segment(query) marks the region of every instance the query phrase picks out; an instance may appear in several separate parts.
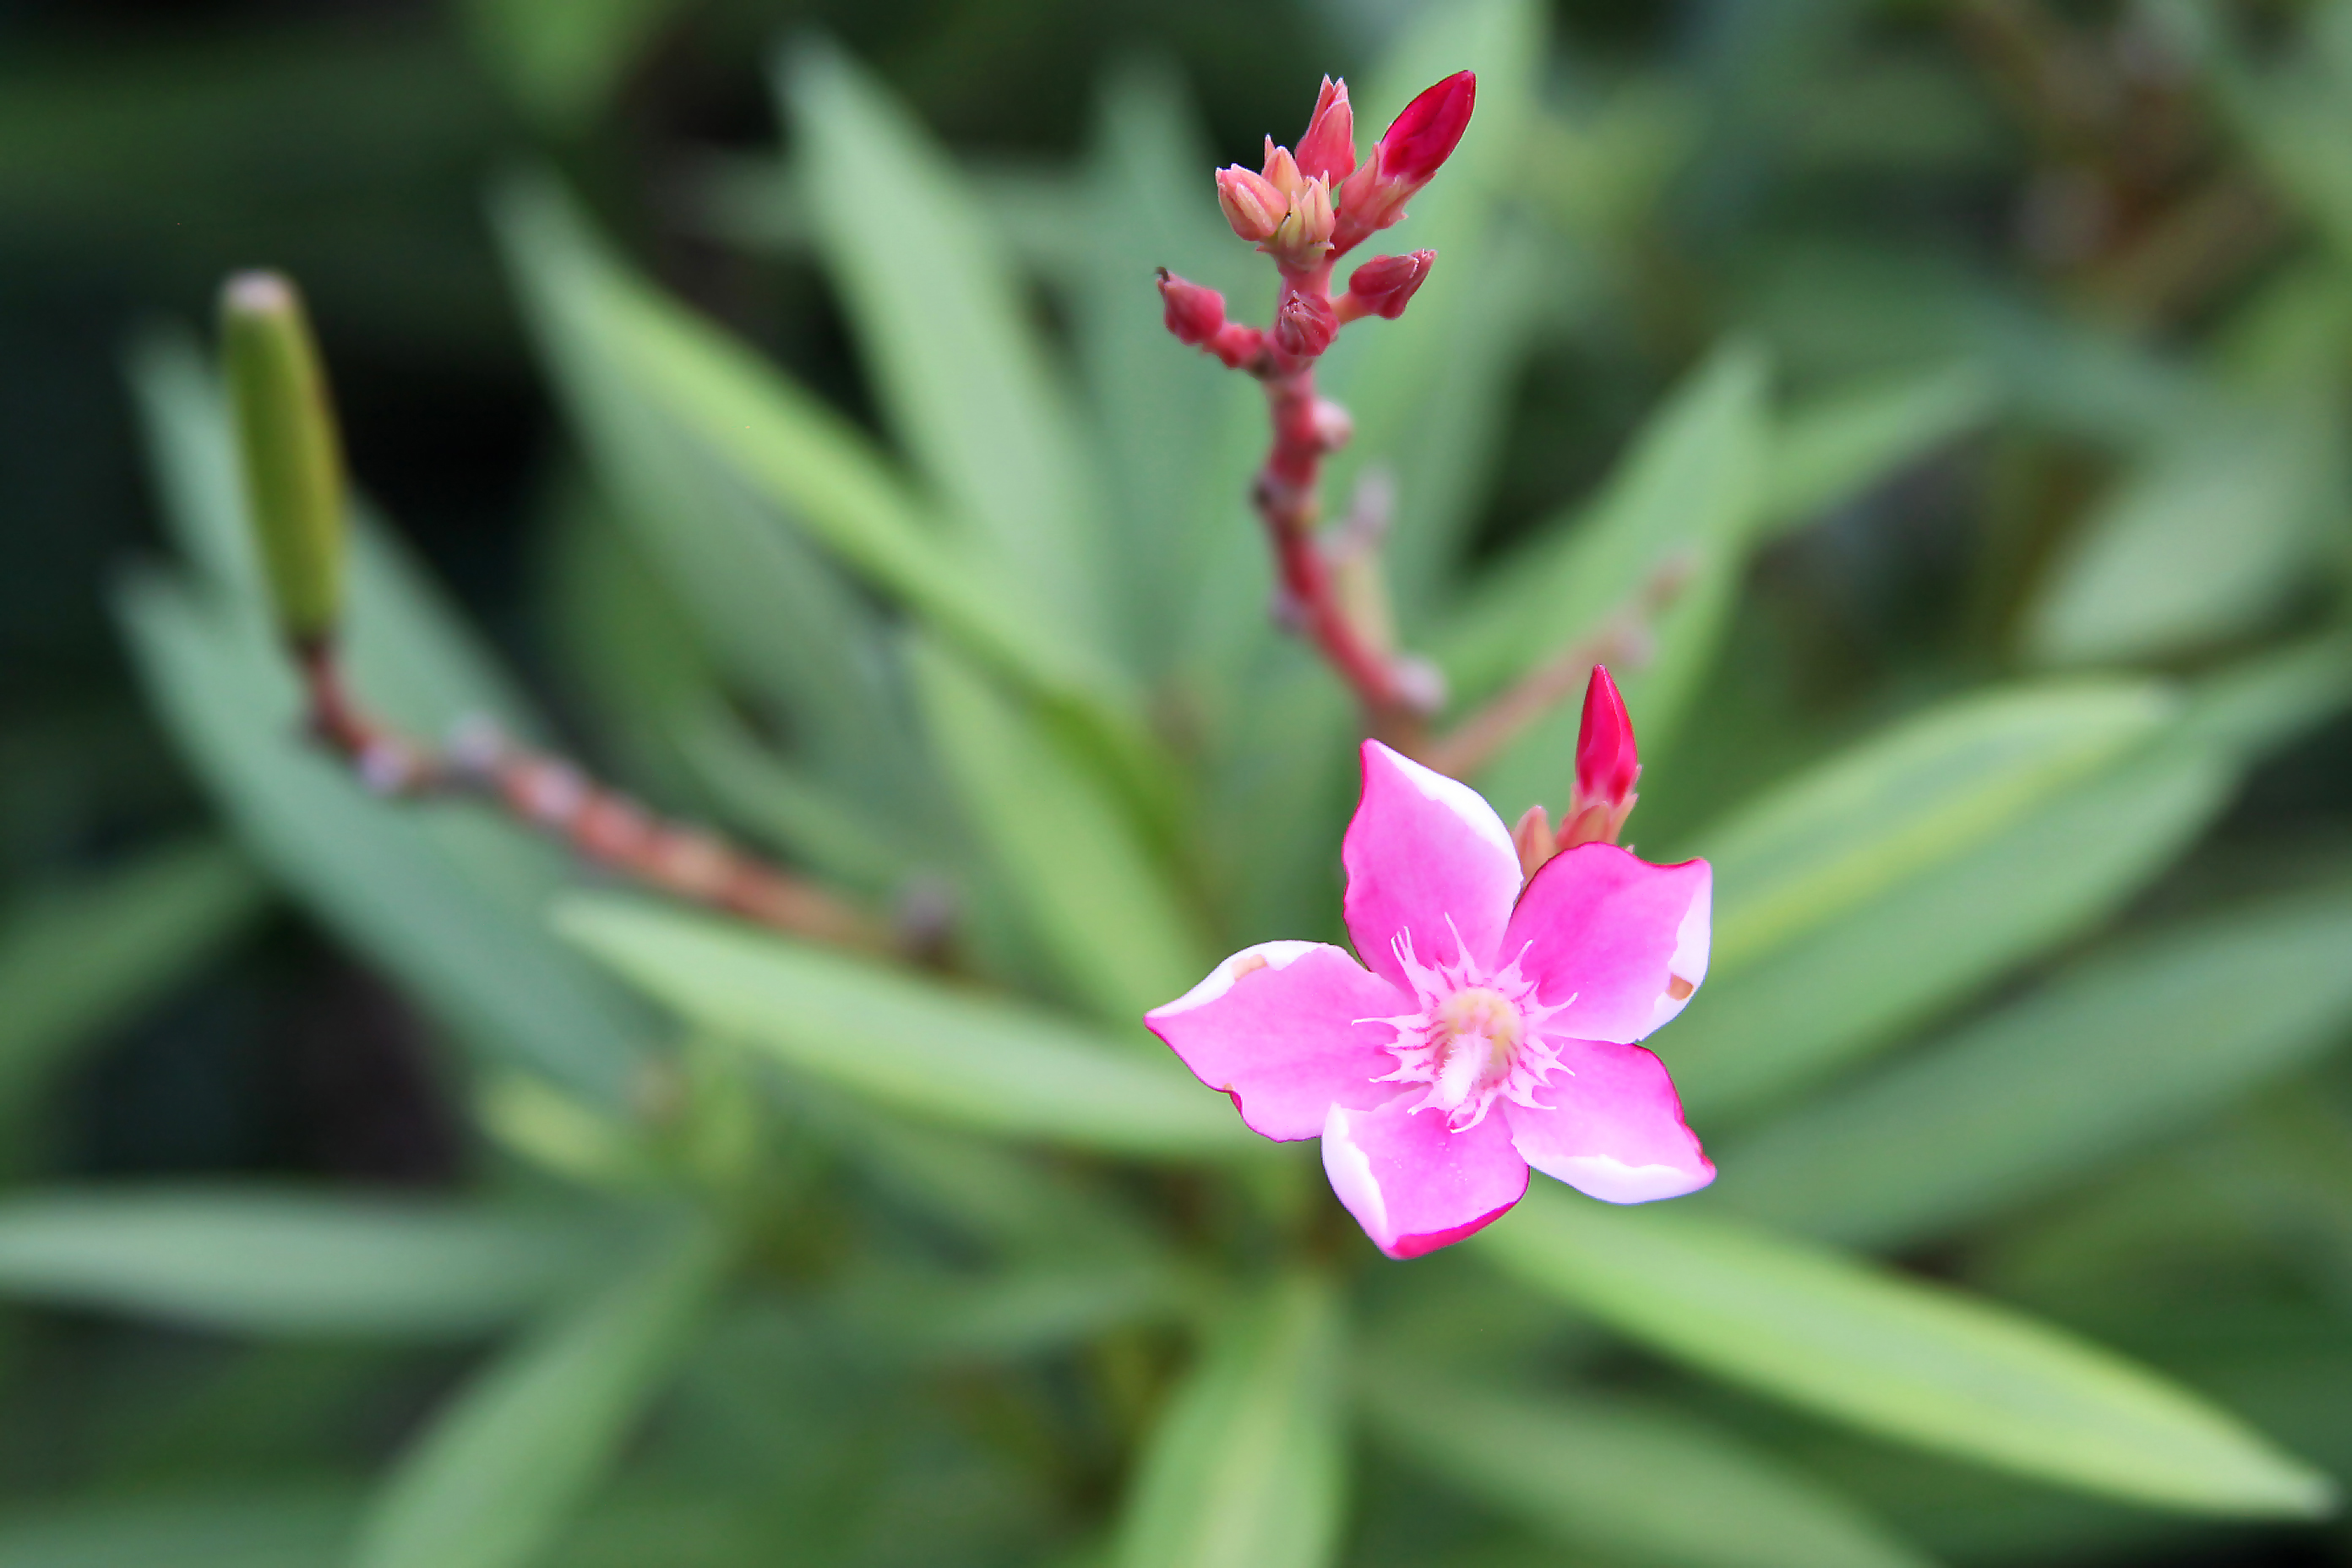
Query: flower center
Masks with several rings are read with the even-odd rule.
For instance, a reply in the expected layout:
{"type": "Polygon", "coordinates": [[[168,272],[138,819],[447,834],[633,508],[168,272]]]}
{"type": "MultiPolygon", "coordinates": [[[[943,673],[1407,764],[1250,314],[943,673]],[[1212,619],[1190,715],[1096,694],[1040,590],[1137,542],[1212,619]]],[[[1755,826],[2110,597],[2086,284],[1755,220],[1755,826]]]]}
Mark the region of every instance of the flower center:
{"type": "Polygon", "coordinates": [[[1568,1003],[1541,1004],[1514,962],[1493,973],[1484,973],[1465,960],[1433,968],[1416,962],[1404,943],[1398,952],[1422,1006],[1415,1013],[1379,1020],[1396,1030],[1390,1048],[1398,1063],[1394,1071],[1377,1080],[1422,1087],[1425,1093],[1410,1110],[1441,1111],[1452,1131],[1464,1131],[1483,1120],[1498,1096],[1535,1108],[1534,1095],[1560,1067],[1555,1047],[1543,1039],[1537,1026],[1563,1009],[1568,1003]]]}
{"type": "Polygon", "coordinates": [[[1475,986],[1454,993],[1437,1005],[1426,1035],[1437,1077],[1432,1101],[1448,1111],[1455,1110],[1476,1091],[1492,1087],[1507,1076],[1523,1031],[1519,1009],[1491,987],[1475,986]]]}

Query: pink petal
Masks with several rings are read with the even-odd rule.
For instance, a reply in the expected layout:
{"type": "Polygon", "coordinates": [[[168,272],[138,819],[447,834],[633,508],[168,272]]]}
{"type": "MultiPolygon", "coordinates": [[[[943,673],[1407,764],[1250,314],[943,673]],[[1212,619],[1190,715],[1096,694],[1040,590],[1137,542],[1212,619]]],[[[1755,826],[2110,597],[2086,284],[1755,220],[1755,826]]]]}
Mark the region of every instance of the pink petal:
{"type": "Polygon", "coordinates": [[[1231,1094],[1247,1126],[1272,1140],[1301,1140],[1320,1134],[1329,1105],[1343,1098],[1360,1101],[1377,1093],[1369,1081],[1393,1069],[1394,1058],[1385,1047],[1395,1032],[1389,1026],[1362,1021],[1410,1012],[1412,1001],[1334,945],[1291,941],[1259,944],[1231,955],[1189,994],[1148,1014],[1144,1022],[1206,1085],[1231,1094]]]}
{"type": "Polygon", "coordinates": [[[1334,1191],[1382,1252],[1394,1258],[1409,1258],[1461,1240],[1499,1217],[1524,1195],[1528,1163],[1512,1148],[1509,1128],[1493,1114],[1465,1131],[1449,1131],[1444,1114],[1432,1110],[1412,1114],[1403,1108],[1415,1098],[1407,1094],[1377,1110],[1362,1110],[1334,1104],[1322,1131],[1322,1158],[1334,1191]]]}
{"type": "Polygon", "coordinates": [[[1503,956],[1519,958],[1522,973],[1537,983],[1544,1002],[1576,998],[1549,1031],[1582,1038],[1630,1043],[1640,1040],[1678,1014],[1706,973],[1710,930],[1711,869],[1703,859],[1658,868],[1611,844],[1580,845],[1553,858],[1530,880],[1502,941],[1503,956]]]}
{"type": "Polygon", "coordinates": [[[1410,991],[1410,984],[1392,947],[1399,934],[1409,934],[1417,963],[1433,967],[1459,957],[1454,932],[1482,964],[1493,960],[1520,888],[1521,875],[1512,837],[1489,805],[1472,788],[1412,762],[1374,740],[1362,744],[1363,795],[1342,844],[1347,882],[1344,915],[1358,952],[1370,969],[1410,991]]]}
{"type": "Polygon", "coordinates": [[[1562,1044],[1559,1059],[1575,1076],[1556,1078],[1537,1096],[1552,1109],[1538,1110],[1507,1100],[1496,1107],[1507,1116],[1516,1151],[1529,1165],[1596,1198],[1617,1204],[1643,1203],[1682,1195],[1708,1184],[1717,1173],[1684,1119],[1678,1097],[1665,1068],[1654,1054],[1639,1046],[1570,1040],[1562,1044]]]}

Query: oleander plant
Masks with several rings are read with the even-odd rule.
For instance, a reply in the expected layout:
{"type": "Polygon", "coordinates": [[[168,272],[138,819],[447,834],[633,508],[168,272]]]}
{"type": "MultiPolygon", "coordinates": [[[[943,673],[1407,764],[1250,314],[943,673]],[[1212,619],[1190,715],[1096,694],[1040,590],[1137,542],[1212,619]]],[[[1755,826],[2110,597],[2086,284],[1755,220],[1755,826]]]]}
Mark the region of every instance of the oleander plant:
{"type": "Polygon", "coordinates": [[[287,907],[417,1017],[461,1153],[443,1179],[397,1187],[280,1173],[17,1172],[0,1201],[0,1289],[20,1325],[0,1369],[0,1566],[741,1568],[1829,1568],[2352,1561],[2337,1512],[2352,1461],[2352,583],[2351,9],[2204,4],[1716,6],[1604,49],[1535,0],[1444,0],[1368,19],[1344,60],[1234,43],[1295,95],[1295,121],[1220,169],[1196,104],[1207,73],[1142,55],[1104,66],[1082,148],[1016,165],[967,156],[850,44],[789,31],[770,60],[782,146],[714,155],[627,221],[583,139],[664,15],[566,34],[556,5],[475,8],[540,141],[488,179],[481,222],[557,424],[535,489],[528,634],[484,630],[365,493],[365,392],[311,329],[299,258],[226,275],[213,319],[144,325],[124,362],[162,532],[110,597],[141,692],[219,826],[23,901],[0,930],[0,1110],[27,1124],[66,1063],[287,907]],[[853,377],[814,375],[677,255],[676,231],[840,329],[853,377]]]}

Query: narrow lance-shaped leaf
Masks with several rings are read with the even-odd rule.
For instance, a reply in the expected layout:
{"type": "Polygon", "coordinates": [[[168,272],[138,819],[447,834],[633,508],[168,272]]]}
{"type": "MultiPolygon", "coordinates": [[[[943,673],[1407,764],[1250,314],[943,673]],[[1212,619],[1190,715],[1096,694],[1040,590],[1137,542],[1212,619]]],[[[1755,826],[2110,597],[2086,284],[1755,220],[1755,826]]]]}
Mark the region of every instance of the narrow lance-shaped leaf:
{"type": "Polygon", "coordinates": [[[559,907],[558,928],[631,981],[712,1034],[755,1045],[794,1068],[887,1108],[997,1135],[1117,1152],[1167,1156],[1224,1156],[1263,1147],[1231,1114],[1231,1107],[1177,1068],[1044,1010],[987,996],[741,927],[617,898],[577,896],[559,907]]]}
{"type": "Polygon", "coordinates": [[[2270,900],[2116,950],[1864,1084],[1777,1121],[1723,1158],[1742,1175],[1724,1195],[1745,1211],[1842,1240],[1884,1247],[1938,1233],[2044,1192],[2167,1131],[2210,1115],[2262,1079],[2280,1075],[2342,1040],[2352,1006],[2352,893],[2342,889],[2270,900]]]}
{"type": "Polygon", "coordinates": [[[55,1191],[0,1203],[0,1296],[94,1308],[239,1333],[438,1338],[480,1332],[530,1310],[589,1277],[610,1248],[615,1228],[582,1215],[306,1193],[291,1189],[181,1186],[157,1190],[55,1191]]]}
{"type": "MultiPolygon", "coordinates": [[[[1749,347],[1736,345],[1718,351],[1646,429],[1591,509],[1571,531],[1555,531],[1495,574],[1499,585],[1477,596],[1454,622],[1464,631],[1447,663],[1465,673],[1465,695],[1485,680],[1518,676],[1609,632],[1644,652],[1637,658],[1596,648],[1611,658],[1650,754],[1664,752],[1711,664],[1735,597],[1761,489],[1767,441],[1764,361],[1749,347]]],[[[1578,722],[1574,703],[1561,703],[1535,724],[1480,776],[1481,788],[1512,814],[1534,802],[1559,803],[1571,773],[1578,722]]]]}
{"type": "Polygon", "coordinates": [[[1341,1326],[1331,1286],[1321,1278],[1298,1273],[1234,1306],[1172,1398],[1146,1446],[1123,1509],[1112,1560],[1115,1568],[1319,1568],[1336,1560],[1345,1484],[1339,1374],[1341,1326]]]}
{"type": "Polygon", "coordinates": [[[1365,1370],[1361,1392],[1380,1436],[1413,1465],[1566,1544],[1685,1568],[1924,1568],[1925,1559],[1832,1489],[1751,1447],[1738,1437],[1657,1402],[1604,1394],[1582,1386],[1565,1398],[1537,1398],[1494,1389],[1458,1387],[1448,1375],[1383,1364],[1365,1370]]]}
{"type": "Polygon", "coordinates": [[[1951,858],[1914,873],[1832,919],[1772,947],[1768,961],[1717,971],[1672,1034],[1662,1040],[1693,1115],[1712,1123],[1774,1099],[1930,1019],[2015,965],[2095,925],[2184,848],[2226,805],[2237,776],[2252,760],[2352,700],[2352,638],[2330,634],[2230,668],[2203,680],[2151,734],[1984,837],[1953,843],[1951,858]]]}
{"type": "Polygon", "coordinates": [[[902,107],[839,50],[810,39],[795,47],[780,76],[816,237],[856,330],[859,347],[892,426],[973,550],[1023,592],[1021,602],[1098,641],[1106,631],[1097,479],[1089,470],[1075,413],[1057,381],[989,216],[946,157],[902,107]]]}
{"type": "Polygon", "coordinates": [[[914,755],[902,703],[894,702],[879,617],[806,533],[804,519],[753,489],[622,373],[594,323],[595,302],[614,287],[620,267],[570,204],[544,183],[520,182],[502,190],[495,208],[509,268],[584,452],[621,524],[681,602],[694,634],[742,690],[782,709],[801,753],[870,795],[903,795],[914,755]]]}
{"type": "Polygon", "coordinates": [[[146,1568],[167,1563],[173,1568],[338,1568],[344,1561],[357,1500],[344,1485],[299,1484],[208,1487],[201,1489],[157,1487],[127,1496],[107,1489],[45,1506],[12,1508],[0,1524],[0,1563],[10,1568],[146,1568]]]}
{"type": "Polygon", "coordinates": [[[1828,393],[1790,410],[1777,425],[1768,466],[1761,536],[1766,537],[1814,521],[1825,510],[1854,497],[1982,423],[1996,404],[1997,383],[1979,366],[1962,363],[1828,393]]]}
{"type": "Polygon", "coordinates": [[[723,1277],[728,1249],[718,1231],[697,1220],[681,1224],[651,1258],[635,1257],[614,1281],[529,1336],[466,1386],[398,1464],[363,1525],[352,1559],[355,1568],[521,1568],[540,1556],[590,1494],[707,1310],[723,1277]]]}
{"type": "Polygon", "coordinates": [[[268,904],[268,889],[246,859],[217,840],[199,840],[152,849],[131,863],[24,902],[0,926],[0,1115],[16,1109],[75,1047],[132,1016],[246,933],[268,904]]]}
{"type": "Polygon", "coordinates": [[[2332,1483],[2220,1410],[2122,1357],[1990,1302],[1869,1268],[1830,1251],[1678,1208],[1611,1209],[1539,1185],[1505,1219],[1466,1245],[1533,1286],[1555,1293],[1638,1342],[1705,1371],[1864,1429],[2048,1481],[2191,1512],[2313,1518],[2333,1506],[2332,1483]]]}
{"type": "Polygon", "coordinates": [[[2082,523],[2024,616],[2024,641],[2033,658],[2051,665],[2110,662],[2213,645],[2243,634],[2278,609],[2301,579],[2324,537],[2322,526],[2345,496],[2333,385],[2272,405],[2200,410],[2193,426],[2165,434],[2082,523]]]}
{"type": "Polygon", "coordinates": [[[1109,1020],[1127,1023],[1185,991],[1213,962],[1176,893],[1166,868],[1139,838],[1118,799],[1072,754],[1066,739],[942,647],[918,642],[911,661],[936,746],[977,838],[1074,994],[1109,1020]]]}
{"type": "Polygon", "coordinates": [[[2148,736],[2167,716],[2168,698],[2153,684],[2121,681],[1984,694],[1946,705],[1837,758],[1783,786],[1702,838],[1723,891],[1717,907],[1714,963],[1733,972],[1806,931],[2002,831],[2042,800],[2148,736]]]}

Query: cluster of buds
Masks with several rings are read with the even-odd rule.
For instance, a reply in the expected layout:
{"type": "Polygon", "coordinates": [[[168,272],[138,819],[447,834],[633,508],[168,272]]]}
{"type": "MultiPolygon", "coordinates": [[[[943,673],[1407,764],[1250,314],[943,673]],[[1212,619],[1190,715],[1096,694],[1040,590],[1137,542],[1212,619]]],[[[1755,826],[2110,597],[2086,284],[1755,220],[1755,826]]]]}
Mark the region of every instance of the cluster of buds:
{"type": "Polygon", "coordinates": [[[1267,137],[1263,168],[1255,173],[1234,164],[1216,174],[1219,202],[1235,235],[1265,249],[1286,272],[1308,270],[1403,218],[1405,203],[1424,186],[1455,149],[1468,123],[1475,102],[1475,76],[1465,70],[1440,82],[1417,97],[1389,128],[1368,159],[1360,163],[1354,144],[1352,110],[1344,81],[1324,79],[1314,114],[1296,154],[1267,137]]]}
{"type": "Polygon", "coordinates": [[[1327,77],[1296,153],[1267,137],[1263,168],[1226,167],[1214,176],[1220,205],[1235,234],[1273,258],[1281,284],[1272,323],[1262,328],[1229,321],[1221,293],[1160,271],[1167,329],[1179,340],[1261,380],[1268,400],[1272,441],[1251,493],[1276,556],[1276,615],[1282,625],[1312,642],[1359,696],[1370,726],[1409,748],[1444,699],[1434,668],[1396,649],[1374,542],[1359,539],[1341,550],[1319,532],[1321,461],[1346,445],[1351,426],[1344,411],[1315,391],[1314,366],[1346,324],[1370,317],[1397,319],[1429,274],[1434,252],[1376,257],[1355,268],[1343,293],[1332,296],[1333,264],[1356,245],[1404,217],[1404,205],[1454,152],[1468,124],[1475,98],[1475,76],[1465,70],[1415,97],[1360,163],[1346,84],[1327,77]]]}
{"type": "Polygon", "coordinates": [[[1605,667],[1594,665],[1585,694],[1578,739],[1574,794],[1556,832],[1543,805],[1530,806],[1513,832],[1524,873],[1529,877],[1555,854],[1589,842],[1616,844],[1638,797],[1634,788],[1642,770],[1633,729],[1623,700],[1605,667]]]}
{"type": "Polygon", "coordinates": [[[1366,158],[1359,162],[1351,108],[1345,82],[1325,78],[1313,115],[1296,153],[1267,137],[1262,169],[1230,165],[1215,174],[1219,205],[1234,233],[1273,258],[1285,281],[1273,325],[1265,331],[1228,322],[1221,293],[1162,272],[1167,326],[1181,341],[1212,353],[1230,366],[1281,374],[1297,370],[1326,352],[1341,326],[1368,316],[1397,319],[1428,274],[1435,254],[1427,250],[1375,258],[1351,273],[1346,291],[1333,299],[1329,285],[1331,263],[1367,237],[1403,219],[1406,201],[1423,187],[1457,147],[1475,105],[1475,78],[1466,70],[1444,79],[1412,100],[1366,158]]]}

